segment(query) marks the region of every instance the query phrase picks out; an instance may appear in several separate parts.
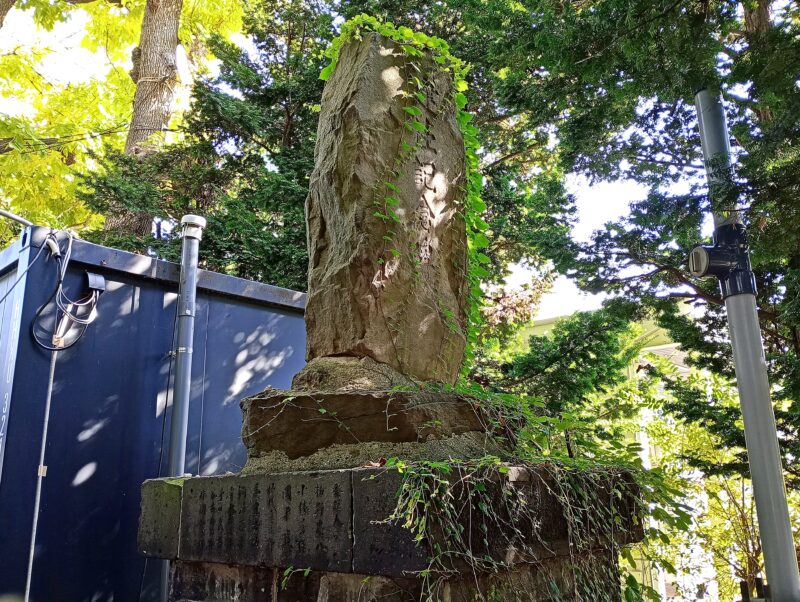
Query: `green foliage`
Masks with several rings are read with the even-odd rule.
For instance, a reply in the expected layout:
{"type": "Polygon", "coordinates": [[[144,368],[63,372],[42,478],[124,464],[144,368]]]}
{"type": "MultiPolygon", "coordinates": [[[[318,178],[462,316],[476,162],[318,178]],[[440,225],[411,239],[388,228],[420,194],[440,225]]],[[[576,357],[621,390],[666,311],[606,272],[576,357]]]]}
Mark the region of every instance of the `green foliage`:
{"type": "MultiPolygon", "coordinates": [[[[592,563],[599,541],[609,546],[610,556],[632,559],[630,546],[620,545],[625,538],[638,539],[637,532],[642,531],[646,543],[670,541],[670,532],[688,530],[690,520],[680,495],[659,472],[642,470],[640,464],[598,460],[576,460],[555,456],[545,458],[522,454],[504,461],[492,456],[466,461],[461,460],[408,462],[394,458],[387,460],[386,467],[398,470],[402,476],[396,508],[387,521],[409,530],[417,543],[428,551],[428,567],[419,573],[424,579],[424,600],[439,600],[443,583],[449,578],[463,574],[465,567],[482,575],[501,574],[510,568],[507,551],[514,549],[514,561],[540,565],[546,575],[541,550],[550,546],[543,533],[538,496],[551,496],[564,513],[570,547],[569,566],[574,579],[569,590],[562,589],[552,580],[549,585],[554,600],[616,600],[620,587],[617,571],[609,565],[592,563]],[[521,487],[506,478],[511,467],[529,472],[531,483],[521,487]],[[641,521],[648,515],[659,516],[660,528],[643,527],[641,521]]],[[[626,600],[659,600],[657,592],[628,574],[622,587],[626,600]]],[[[493,600],[493,591],[488,587],[477,596],[476,600],[493,600]]],[[[525,592],[514,591],[514,599],[525,600],[525,592]]]]}
{"type": "MultiPolygon", "coordinates": [[[[78,196],[82,176],[91,173],[105,149],[116,150],[122,148],[129,123],[135,85],[128,73],[131,49],[138,43],[145,0],[118,2],[49,2],[42,0],[20,0],[14,7],[36,26],[31,38],[15,44],[0,44],[0,196],[5,207],[40,225],[90,230],[100,226],[104,217],[93,211],[78,196]],[[62,74],[53,67],[59,64],[76,72],[62,74]],[[78,71],[63,55],[74,55],[72,62],[86,67],[78,71]],[[84,30],[74,31],[74,23],[86,22],[84,30]]],[[[241,28],[241,5],[235,0],[185,0],[183,4],[179,37],[193,70],[199,73],[204,71],[208,54],[204,41],[210,31],[225,37],[241,28]]],[[[16,233],[4,224],[0,234],[0,244],[5,244],[16,233]]],[[[2,36],[13,35],[6,23],[2,36]]]]}
{"type": "Polygon", "coordinates": [[[506,368],[506,378],[502,384],[515,390],[523,389],[527,394],[543,399],[549,412],[555,415],[578,408],[591,393],[603,390],[625,379],[625,370],[639,354],[644,344],[645,340],[631,341],[631,320],[637,309],[629,304],[616,303],[602,310],[591,312],[578,312],[557,322],[551,332],[546,335],[530,337],[528,351],[515,357],[511,365],[506,368]]]}
{"type": "MultiPolygon", "coordinates": [[[[755,596],[755,579],[763,569],[763,564],[751,483],[747,479],[730,475],[731,465],[745,460],[742,447],[725,445],[726,435],[716,436],[704,417],[677,418],[673,404],[684,404],[684,395],[702,391],[708,404],[715,407],[708,414],[733,410],[738,406],[737,392],[727,379],[711,373],[694,369],[683,376],[669,359],[652,355],[646,358],[650,366],[648,380],[658,375],[659,390],[658,419],[650,422],[645,428],[650,444],[661,451],[654,459],[655,466],[666,474],[681,477],[682,488],[693,502],[693,527],[687,532],[673,535],[670,543],[662,548],[661,553],[669,556],[677,569],[688,575],[695,574],[696,568],[688,552],[692,549],[705,551],[715,570],[720,599],[732,599],[739,594],[739,582],[748,582],[751,595],[755,596]],[[680,380],[677,390],[670,382],[680,380]],[[699,466],[703,471],[692,470],[691,466],[699,466]]],[[[796,539],[800,518],[797,494],[789,490],[790,515],[796,539]]],[[[731,412],[729,428],[742,427],[739,413],[731,412]]],[[[694,595],[694,590],[678,594],[694,595]]],[[[789,470],[789,480],[796,478],[789,470]]]]}
{"type": "MultiPolygon", "coordinates": [[[[653,458],[647,445],[644,452],[640,443],[650,424],[661,425],[669,421],[672,398],[664,389],[662,370],[633,370],[643,347],[650,343],[650,336],[629,322],[641,318],[641,308],[617,300],[598,312],[580,312],[558,322],[548,334],[531,337],[529,350],[501,367],[501,374],[492,379],[493,386],[517,393],[491,396],[495,403],[504,402],[496,424],[524,425],[516,436],[517,455],[529,459],[545,457],[587,466],[597,463],[624,466],[631,470],[649,503],[643,507],[643,514],[652,520],[645,525],[645,541],[633,551],[622,551],[623,566],[630,570],[646,566],[677,573],[673,565],[687,552],[676,544],[696,536],[695,510],[688,508],[686,473],[691,473],[686,457],[692,446],[684,446],[679,453],[669,444],[653,458]],[[650,457],[655,464],[643,470],[642,457],[650,457]]],[[[625,599],[659,599],[646,583],[638,583],[631,571],[625,582],[625,599]]],[[[667,430],[671,434],[684,432],[680,425],[667,430]]],[[[713,449],[713,437],[703,450],[713,449]]],[[[673,365],[662,360],[657,366],[673,365]]],[[[690,574],[693,567],[681,566],[690,574]]]]}
{"type": "MultiPolygon", "coordinates": [[[[797,401],[800,397],[800,287],[800,231],[797,198],[800,187],[798,155],[800,94],[795,75],[800,69],[800,12],[794,3],[756,2],[637,2],[633,0],[599,0],[571,5],[555,0],[533,0],[524,2],[458,2],[463,23],[482,22],[481,35],[497,42],[487,45],[485,64],[497,99],[507,112],[525,120],[526,127],[551,132],[560,174],[581,174],[593,181],[630,178],[650,188],[646,197],[632,204],[629,214],[601,228],[587,243],[555,239],[540,251],[553,260],[559,272],[572,276],[583,290],[615,294],[651,310],[673,339],[691,352],[688,361],[732,378],[731,358],[720,295],[713,281],[694,279],[686,269],[687,252],[709,232],[703,218],[712,207],[705,181],[692,95],[702,86],[722,89],[737,164],[727,189],[716,191],[716,209],[743,204],[759,291],[758,302],[779,422],[787,468],[797,454],[797,401]],[[682,299],[701,309],[689,318],[681,304],[682,299]]],[[[728,411],[704,408],[700,398],[673,408],[688,418],[701,412],[728,446],[740,445],[741,430],[724,426],[731,418],[728,411]]],[[[570,198],[554,193],[551,203],[566,213],[573,206],[570,198]]]]}
{"type": "Polygon", "coordinates": [[[528,406],[534,408],[533,414],[520,416],[521,422],[547,426],[534,434],[529,432],[525,442],[538,454],[565,453],[571,457],[618,452],[624,446],[621,442],[638,428],[623,421],[637,417],[643,406],[641,388],[650,385],[630,379],[627,370],[648,341],[630,323],[639,313],[635,305],[616,301],[601,311],[580,312],[558,321],[549,333],[530,336],[526,350],[514,354],[504,362],[487,362],[469,376],[477,383],[488,383],[489,388],[514,396],[523,396],[528,406]]]}
{"type": "MultiPolygon", "coordinates": [[[[111,168],[88,177],[85,184],[91,187],[91,194],[86,195],[87,204],[101,212],[112,203],[137,211],[149,211],[162,217],[161,228],[170,228],[186,213],[195,212],[206,216],[208,221],[201,250],[201,260],[205,268],[233,275],[266,281],[279,286],[303,289],[306,277],[305,231],[302,227],[305,188],[284,174],[267,170],[261,165],[226,156],[216,157],[211,142],[199,142],[173,147],[140,160],[112,152],[107,155],[111,168]]],[[[180,238],[169,235],[155,238],[101,231],[87,236],[91,239],[113,247],[143,252],[155,252],[163,258],[178,261],[180,254],[180,238]]]]}
{"type": "MultiPolygon", "coordinates": [[[[198,212],[209,218],[200,257],[206,268],[304,291],[306,284],[307,258],[303,207],[312,166],[317,119],[316,107],[323,87],[318,78],[325,41],[332,29],[332,18],[318,3],[288,2],[276,6],[268,2],[250,2],[244,22],[252,44],[246,49],[213,35],[207,43],[220,62],[218,76],[201,80],[194,86],[192,108],[183,127],[184,140],[135,161],[110,152],[103,164],[104,169],[87,177],[84,198],[91,207],[101,213],[116,205],[151,215],[172,224],[185,213],[198,212]]],[[[167,258],[178,257],[180,240],[169,235],[157,240],[100,231],[91,236],[94,240],[138,252],[154,251],[167,258]]]]}
{"type": "MultiPolygon", "coordinates": [[[[430,462],[405,463],[391,458],[386,465],[396,468],[403,476],[395,511],[387,522],[399,524],[410,531],[418,544],[427,547],[430,565],[420,573],[424,578],[423,600],[442,600],[442,584],[447,579],[462,575],[465,567],[484,575],[502,572],[511,568],[504,554],[513,548],[515,560],[541,566],[546,571],[541,552],[549,543],[544,536],[538,507],[524,487],[516,486],[504,476],[509,472],[509,466],[493,456],[472,461],[430,462]]],[[[554,600],[614,600],[619,587],[616,570],[610,566],[591,563],[592,553],[599,542],[611,542],[613,558],[619,550],[613,542],[620,541],[629,530],[635,529],[636,521],[626,523],[618,518],[639,501],[635,484],[622,472],[613,468],[581,466],[578,470],[551,461],[544,463],[519,463],[515,467],[529,470],[533,482],[530,487],[554,498],[564,511],[568,528],[571,566],[574,582],[570,591],[562,591],[554,579],[548,584],[554,600]]],[[[486,587],[475,600],[492,600],[493,589],[486,587]]],[[[525,600],[525,592],[514,591],[514,600],[525,600]]],[[[529,592],[532,601],[539,593],[529,592]]]]}

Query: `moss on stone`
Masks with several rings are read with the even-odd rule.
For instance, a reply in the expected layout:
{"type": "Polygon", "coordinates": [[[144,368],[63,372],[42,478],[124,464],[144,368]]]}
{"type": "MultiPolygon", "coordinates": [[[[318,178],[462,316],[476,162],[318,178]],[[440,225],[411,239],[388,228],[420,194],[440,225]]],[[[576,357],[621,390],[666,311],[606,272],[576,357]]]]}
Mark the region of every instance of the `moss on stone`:
{"type": "Polygon", "coordinates": [[[311,455],[292,460],[283,452],[275,451],[255,457],[250,457],[241,474],[245,474],[355,468],[379,462],[381,458],[394,457],[409,461],[419,460],[440,461],[454,459],[466,459],[494,455],[502,458],[508,453],[488,435],[476,431],[441,439],[435,439],[418,443],[402,443],[370,442],[334,445],[321,450],[311,455]]]}

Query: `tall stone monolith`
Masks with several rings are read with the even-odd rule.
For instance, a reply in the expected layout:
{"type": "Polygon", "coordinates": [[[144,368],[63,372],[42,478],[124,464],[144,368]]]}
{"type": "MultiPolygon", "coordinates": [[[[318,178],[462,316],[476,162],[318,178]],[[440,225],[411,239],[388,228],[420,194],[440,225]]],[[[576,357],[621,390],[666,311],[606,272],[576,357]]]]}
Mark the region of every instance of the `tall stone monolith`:
{"type": "Polygon", "coordinates": [[[414,60],[419,69],[412,72],[407,56],[396,43],[371,33],[361,44],[346,44],[323,94],[315,155],[316,159],[306,205],[310,262],[306,312],[308,360],[331,356],[369,357],[415,380],[454,382],[462,362],[465,345],[467,290],[465,269],[467,248],[464,215],[466,161],[463,139],[456,119],[451,75],[437,68],[430,56],[414,60]],[[430,73],[421,103],[414,95],[414,76],[430,73]],[[409,125],[415,120],[426,125],[422,134],[409,125]]]}

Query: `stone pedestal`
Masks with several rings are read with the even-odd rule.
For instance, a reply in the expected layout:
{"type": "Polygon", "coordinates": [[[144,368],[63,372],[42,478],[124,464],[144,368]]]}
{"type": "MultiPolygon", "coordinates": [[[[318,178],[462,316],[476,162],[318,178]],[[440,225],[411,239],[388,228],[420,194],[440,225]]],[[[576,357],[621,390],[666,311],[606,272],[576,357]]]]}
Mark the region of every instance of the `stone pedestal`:
{"type": "Polygon", "coordinates": [[[171,602],[354,601],[381,602],[426,600],[433,590],[442,602],[486,600],[578,600],[576,575],[604,585],[607,600],[619,600],[618,546],[640,538],[634,499],[636,491],[624,474],[600,473],[588,485],[598,510],[614,507],[616,542],[590,529],[576,548],[574,530],[587,528],[575,510],[586,502],[554,482],[552,465],[516,466],[505,463],[482,469],[479,488],[453,458],[503,457],[508,447],[476,400],[453,393],[425,391],[267,391],[243,402],[243,436],[249,459],[240,475],[151,480],[143,483],[139,546],[142,555],[172,560],[171,602]],[[463,562],[460,555],[432,564],[453,542],[436,526],[418,541],[396,511],[405,476],[395,468],[380,467],[388,456],[406,461],[446,461],[453,467],[447,492],[453,499],[454,523],[476,562],[463,562]],[[487,557],[495,562],[489,571],[476,569],[487,557]]]}

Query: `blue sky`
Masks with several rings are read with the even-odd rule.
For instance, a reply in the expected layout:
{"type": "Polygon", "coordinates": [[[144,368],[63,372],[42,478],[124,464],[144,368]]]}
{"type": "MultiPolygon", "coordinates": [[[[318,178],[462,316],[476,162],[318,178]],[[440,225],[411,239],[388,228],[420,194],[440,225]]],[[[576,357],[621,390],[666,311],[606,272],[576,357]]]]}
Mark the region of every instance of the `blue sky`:
{"type": "MultiPolygon", "coordinates": [[[[577,240],[588,240],[592,232],[600,228],[606,223],[627,213],[631,202],[647,195],[647,188],[630,180],[624,180],[594,184],[590,186],[587,180],[581,177],[569,177],[568,182],[568,191],[575,195],[578,213],[577,223],[573,229],[573,237],[577,240]]],[[[550,292],[543,297],[535,319],[544,319],[568,315],[576,311],[583,310],[598,309],[605,295],[589,295],[578,290],[574,283],[565,277],[559,277],[555,282],[550,292]]],[[[530,282],[531,272],[516,265],[506,283],[515,287],[530,282]]]]}

